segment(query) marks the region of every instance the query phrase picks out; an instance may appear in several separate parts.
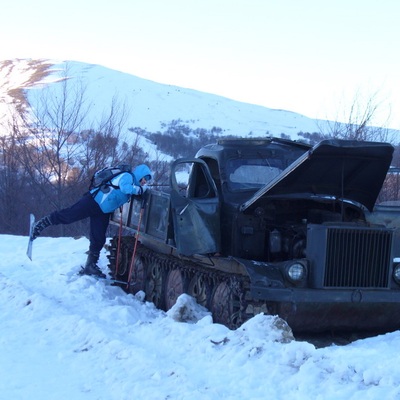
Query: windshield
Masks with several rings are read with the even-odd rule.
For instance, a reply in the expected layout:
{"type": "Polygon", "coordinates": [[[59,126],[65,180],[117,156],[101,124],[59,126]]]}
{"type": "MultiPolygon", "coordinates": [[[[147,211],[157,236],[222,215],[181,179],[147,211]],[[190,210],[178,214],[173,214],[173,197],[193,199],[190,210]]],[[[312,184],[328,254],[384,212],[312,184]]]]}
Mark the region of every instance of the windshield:
{"type": "Polygon", "coordinates": [[[271,164],[268,160],[258,159],[232,159],[227,162],[228,182],[228,188],[230,191],[253,190],[257,190],[271,181],[283,171],[280,165],[276,165],[276,162],[280,163],[280,160],[273,160],[275,164],[271,164]]]}

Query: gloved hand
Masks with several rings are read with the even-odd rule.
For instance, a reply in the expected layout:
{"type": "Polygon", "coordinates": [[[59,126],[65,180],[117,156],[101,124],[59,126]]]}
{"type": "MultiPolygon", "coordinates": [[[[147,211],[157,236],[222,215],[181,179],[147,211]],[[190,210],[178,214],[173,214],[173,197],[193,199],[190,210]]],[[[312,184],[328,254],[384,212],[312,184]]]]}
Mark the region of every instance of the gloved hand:
{"type": "Polygon", "coordinates": [[[148,189],[148,185],[143,185],[141,186],[142,190],[142,194],[148,189]]]}
{"type": "Polygon", "coordinates": [[[139,196],[143,195],[144,192],[148,189],[148,185],[144,185],[142,186],[134,186],[134,187],[136,190],[136,195],[140,195],[139,196]]]}

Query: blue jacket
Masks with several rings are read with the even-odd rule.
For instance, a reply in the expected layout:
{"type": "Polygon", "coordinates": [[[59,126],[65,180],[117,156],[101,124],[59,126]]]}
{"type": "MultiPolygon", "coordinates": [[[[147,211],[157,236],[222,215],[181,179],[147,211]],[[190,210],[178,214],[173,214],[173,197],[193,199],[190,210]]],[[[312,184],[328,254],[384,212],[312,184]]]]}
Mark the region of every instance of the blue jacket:
{"type": "Polygon", "coordinates": [[[132,173],[125,172],[117,176],[111,180],[112,185],[118,186],[118,189],[108,186],[101,189],[92,189],[90,193],[94,194],[98,190],[97,194],[94,196],[94,200],[97,202],[104,213],[110,213],[130,200],[131,195],[137,195],[141,194],[140,184],[140,180],[147,175],[152,176],[151,172],[148,166],[144,164],[141,164],[136,167],[132,173]]]}

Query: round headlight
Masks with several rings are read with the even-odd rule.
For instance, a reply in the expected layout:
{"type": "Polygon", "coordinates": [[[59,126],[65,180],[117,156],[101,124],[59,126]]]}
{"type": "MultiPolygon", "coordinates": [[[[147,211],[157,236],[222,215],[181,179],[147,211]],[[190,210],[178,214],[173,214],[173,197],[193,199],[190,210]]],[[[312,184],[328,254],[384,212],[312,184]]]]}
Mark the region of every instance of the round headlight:
{"type": "Polygon", "coordinates": [[[399,284],[400,284],[400,264],[395,264],[394,266],[393,273],[393,277],[395,281],[399,284]]]}
{"type": "Polygon", "coordinates": [[[305,278],[306,274],[306,269],[304,265],[301,263],[297,262],[292,264],[287,268],[287,274],[290,280],[294,282],[299,282],[303,280],[305,278]]]}

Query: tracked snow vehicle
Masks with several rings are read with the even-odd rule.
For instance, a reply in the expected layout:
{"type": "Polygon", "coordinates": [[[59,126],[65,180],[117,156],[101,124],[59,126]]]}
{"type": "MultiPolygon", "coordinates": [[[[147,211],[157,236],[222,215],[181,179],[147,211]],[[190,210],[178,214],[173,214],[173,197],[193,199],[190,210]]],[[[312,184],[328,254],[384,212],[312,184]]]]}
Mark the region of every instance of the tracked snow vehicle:
{"type": "Polygon", "coordinates": [[[135,199],[113,214],[112,225],[122,233],[113,237],[110,248],[110,268],[117,279],[127,281],[131,267],[131,280],[126,289],[133,293],[143,290],[147,300],[164,310],[171,308],[182,293],[187,293],[212,312],[214,321],[234,328],[259,312],[277,315],[286,320],[294,332],[351,331],[386,332],[400,328],[400,240],[397,228],[367,222],[366,214],[371,212],[392,160],[393,146],[385,143],[332,140],[326,140],[313,147],[289,140],[268,138],[254,139],[220,140],[215,144],[201,148],[194,159],[178,159],[172,165],[168,190],[148,190],[144,199],[135,199]]]}

